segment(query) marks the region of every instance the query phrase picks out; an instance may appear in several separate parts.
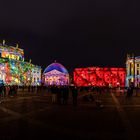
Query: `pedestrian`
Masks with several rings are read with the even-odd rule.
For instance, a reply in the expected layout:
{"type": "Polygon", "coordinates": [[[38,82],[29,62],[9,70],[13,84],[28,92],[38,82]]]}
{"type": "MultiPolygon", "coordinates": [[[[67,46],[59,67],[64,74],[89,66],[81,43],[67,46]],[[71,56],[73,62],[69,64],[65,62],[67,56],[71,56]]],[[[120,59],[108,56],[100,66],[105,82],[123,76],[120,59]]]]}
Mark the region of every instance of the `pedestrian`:
{"type": "Polygon", "coordinates": [[[6,96],[10,95],[9,94],[10,87],[7,85],[6,88],[6,96]]]}
{"type": "Polygon", "coordinates": [[[25,86],[23,84],[22,89],[23,93],[24,92],[25,86]]]}
{"type": "Polygon", "coordinates": [[[130,87],[130,96],[132,97],[134,89],[134,85],[133,82],[131,82],[130,87]]]}
{"type": "Polygon", "coordinates": [[[30,90],[31,86],[29,84],[28,86],[28,92],[30,92],[30,90]]]}
{"type": "Polygon", "coordinates": [[[67,85],[65,88],[65,103],[67,106],[69,95],[69,87],[67,85]]]}
{"type": "Polygon", "coordinates": [[[12,87],[12,96],[14,97],[16,94],[16,88],[14,84],[12,87]]]}
{"type": "Polygon", "coordinates": [[[56,103],[56,97],[57,87],[56,86],[52,86],[51,89],[52,99],[52,103],[56,103]]]}
{"type": "Polygon", "coordinates": [[[75,85],[72,89],[73,104],[75,106],[77,106],[77,100],[78,94],[78,90],[76,86],[75,85]]]}
{"type": "Polygon", "coordinates": [[[9,90],[8,95],[11,96],[12,96],[12,87],[13,86],[9,85],[9,90]]]}
{"type": "Polygon", "coordinates": [[[126,96],[128,99],[131,95],[131,90],[129,86],[127,89],[127,93],[126,96]]]}
{"type": "Polygon", "coordinates": [[[128,98],[132,97],[134,88],[134,85],[132,81],[130,85],[127,89],[127,93],[126,97],[128,98]]]}
{"type": "Polygon", "coordinates": [[[66,105],[67,105],[68,98],[69,92],[69,90],[67,86],[64,86],[63,89],[63,104],[66,105]]]}
{"type": "Polygon", "coordinates": [[[61,89],[60,85],[57,89],[57,103],[60,104],[61,104],[61,89]]]}
{"type": "Polygon", "coordinates": [[[63,85],[60,89],[60,104],[64,104],[64,88],[63,85]]]}
{"type": "Polygon", "coordinates": [[[0,88],[0,103],[2,103],[4,96],[3,85],[1,83],[0,88]]]}

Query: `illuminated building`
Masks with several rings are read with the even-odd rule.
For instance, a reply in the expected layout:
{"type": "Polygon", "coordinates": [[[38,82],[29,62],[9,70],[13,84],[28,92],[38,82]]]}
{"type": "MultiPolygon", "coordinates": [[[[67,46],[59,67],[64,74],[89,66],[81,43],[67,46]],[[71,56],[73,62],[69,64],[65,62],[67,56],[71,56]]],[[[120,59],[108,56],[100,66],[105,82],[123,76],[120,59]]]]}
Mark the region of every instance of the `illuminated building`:
{"type": "Polygon", "coordinates": [[[11,46],[7,46],[5,43],[5,41],[3,41],[3,44],[0,44],[0,80],[2,80],[5,84],[12,85],[40,85],[41,79],[41,67],[39,66],[33,65],[30,60],[30,62],[25,62],[24,59],[24,53],[23,49],[18,48],[18,44],[16,47],[11,46]]]}
{"type": "Polygon", "coordinates": [[[131,82],[133,82],[135,86],[136,87],[140,87],[140,56],[134,57],[134,55],[130,56],[131,55],[127,55],[126,66],[126,72],[127,70],[126,74],[127,72],[126,81],[126,86],[130,86],[131,82]]]}
{"type": "Polygon", "coordinates": [[[69,83],[69,76],[68,72],[64,66],[59,63],[55,63],[57,62],[53,63],[47,67],[44,71],[43,75],[44,79],[44,84],[48,86],[53,85],[68,85],[69,83]]]}
{"type": "Polygon", "coordinates": [[[32,78],[31,76],[32,79],[32,85],[40,85],[41,83],[41,68],[37,66],[36,66],[32,69],[31,74],[32,78]]]}
{"type": "Polygon", "coordinates": [[[112,87],[124,87],[125,85],[125,77],[126,73],[125,68],[106,68],[94,67],[91,67],[87,68],[76,68],[74,71],[74,84],[78,86],[92,86],[107,87],[111,86],[112,87]]]}

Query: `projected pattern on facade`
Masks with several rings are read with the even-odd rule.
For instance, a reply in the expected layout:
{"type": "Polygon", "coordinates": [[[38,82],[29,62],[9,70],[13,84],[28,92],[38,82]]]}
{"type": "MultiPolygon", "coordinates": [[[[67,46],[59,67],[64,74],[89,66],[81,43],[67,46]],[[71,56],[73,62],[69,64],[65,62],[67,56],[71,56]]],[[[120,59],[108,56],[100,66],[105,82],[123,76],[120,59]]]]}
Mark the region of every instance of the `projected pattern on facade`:
{"type": "Polygon", "coordinates": [[[6,45],[4,40],[2,45],[1,43],[0,46],[0,82],[1,80],[4,84],[13,85],[40,85],[41,81],[41,67],[33,64],[32,65],[31,60],[28,62],[24,61],[24,50],[19,48],[17,43],[16,47],[6,45]]]}
{"type": "Polygon", "coordinates": [[[76,68],[74,71],[74,83],[78,86],[107,86],[112,85],[110,86],[115,87],[119,86],[124,87],[125,85],[125,74],[126,76],[125,68],[104,68],[96,67],[92,67],[90,68],[76,68]]]}
{"type": "Polygon", "coordinates": [[[43,76],[44,74],[44,84],[49,86],[52,85],[68,85],[69,83],[69,76],[68,72],[63,65],[62,65],[58,63],[52,63],[52,64],[48,66],[45,70],[43,76]]]}

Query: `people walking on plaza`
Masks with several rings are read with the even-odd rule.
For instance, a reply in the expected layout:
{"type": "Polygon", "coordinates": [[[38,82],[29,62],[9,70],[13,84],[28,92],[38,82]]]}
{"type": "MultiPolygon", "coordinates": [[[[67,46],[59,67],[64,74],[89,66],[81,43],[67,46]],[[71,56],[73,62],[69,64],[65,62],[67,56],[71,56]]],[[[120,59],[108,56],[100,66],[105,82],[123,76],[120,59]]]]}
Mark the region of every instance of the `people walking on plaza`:
{"type": "Polygon", "coordinates": [[[66,106],[68,102],[69,92],[69,87],[67,86],[65,86],[64,99],[64,103],[66,106]]]}
{"type": "Polygon", "coordinates": [[[37,85],[36,88],[36,93],[37,93],[41,90],[41,86],[37,85]]]}
{"type": "Polygon", "coordinates": [[[9,86],[9,91],[8,95],[11,96],[12,96],[12,86],[9,86]]]}
{"type": "Polygon", "coordinates": [[[129,98],[131,97],[131,90],[129,86],[127,89],[127,92],[126,97],[129,98]]]}
{"type": "Polygon", "coordinates": [[[52,103],[56,103],[56,97],[57,87],[56,86],[52,86],[51,89],[52,99],[52,103]]]}
{"type": "Polygon", "coordinates": [[[30,92],[30,90],[31,86],[29,84],[28,86],[28,92],[30,92]]]}
{"type": "Polygon", "coordinates": [[[61,91],[62,93],[60,85],[57,89],[57,103],[60,104],[61,104],[61,91]]]}
{"type": "Polygon", "coordinates": [[[6,96],[10,95],[9,94],[9,92],[10,88],[7,84],[5,88],[6,88],[6,96]]]}
{"type": "Polygon", "coordinates": [[[24,92],[25,86],[23,84],[22,89],[23,93],[24,92]]]}
{"type": "Polygon", "coordinates": [[[14,87],[15,95],[16,97],[18,90],[18,86],[16,85],[14,87]]]}
{"type": "Polygon", "coordinates": [[[131,83],[127,90],[127,94],[126,97],[129,98],[133,96],[134,86],[133,82],[131,82],[131,83]]]}
{"type": "Polygon", "coordinates": [[[68,98],[69,90],[67,86],[63,86],[65,87],[62,87],[62,104],[67,105],[68,98]]]}
{"type": "Polygon", "coordinates": [[[73,103],[74,106],[77,106],[77,100],[78,94],[78,90],[76,86],[75,85],[72,89],[72,93],[73,103]]]}
{"type": "Polygon", "coordinates": [[[64,87],[60,87],[60,103],[61,105],[64,104],[64,87]]]}
{"type": "Polygon", "coordinates": [[[12,87],[11,85],[11,96],[14,97],[16,93],[14,84],[12,87]]]}
{"type": "Polygon", "coordinates": [[[31,88],[31,92],[34,92],[34,86],[32,84],[31,88]]]}
{"type": "Polygon", "coordinates": [[[2,83],[0,86],[0,102],[1,104],[4,98],[4,90],[3,92],[4,85],[2,83]]]}
{"type": "Polygon", "coordinates": [[[7,86],[3,85],[3,97],[6,97],[6,87],[7,86]]]}
{"type": "Polygon", "coordinates": [[[2,103],[2,94],[3,90],[2,92],[2,87],[0,85],[0,103],[2,103]]]}
{"type": "Polygon", "coordinates": [[[9,94],[12,98],[13,97],[17,95],[17,89],[16,85],[12,85],[11,87],[10,85],[9,94]]]}
{"type": "Polygon", "coordinates": [[[130,86],[130,90],[131,98],[133,96],[134,88],[134,84],[135,83],[131,82],[130,86]]]}

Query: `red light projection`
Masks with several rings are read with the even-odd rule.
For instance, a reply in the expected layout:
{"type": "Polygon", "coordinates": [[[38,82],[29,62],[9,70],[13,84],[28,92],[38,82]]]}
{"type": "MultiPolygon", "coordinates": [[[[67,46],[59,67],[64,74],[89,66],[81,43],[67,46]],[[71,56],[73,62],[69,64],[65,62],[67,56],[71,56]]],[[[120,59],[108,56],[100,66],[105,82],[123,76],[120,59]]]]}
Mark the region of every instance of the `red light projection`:
{"type": "Polygon", "coordinates": [[[112,87],[116,87],[118,86],[123,87],[125,86],[125,82],[126,72],[125,68],[102,68],[96,67],[92,67],[90,68],[76,68],[74,71],[74,81],[75,85],[80,86],[98,86],[102,87],[104,86],[108,87],[110,84],[112,87]]]}

